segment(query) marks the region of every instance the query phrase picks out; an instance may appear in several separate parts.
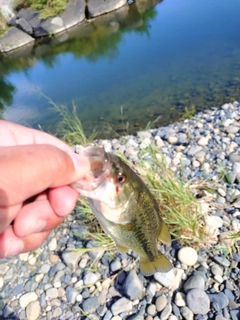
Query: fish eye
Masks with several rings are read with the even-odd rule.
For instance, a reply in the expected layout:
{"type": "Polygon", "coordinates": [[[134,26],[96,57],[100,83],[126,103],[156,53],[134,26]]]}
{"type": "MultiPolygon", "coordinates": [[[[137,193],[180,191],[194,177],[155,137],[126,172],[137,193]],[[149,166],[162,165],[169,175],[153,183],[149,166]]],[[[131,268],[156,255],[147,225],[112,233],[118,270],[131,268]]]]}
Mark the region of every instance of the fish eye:
{"type": "Polygon", "coordinates": [[[126,180],[126,176],[125,175],[121,173],[117,173],[115,176],[115,183],[119,184],[123,184],[126,180]]]}

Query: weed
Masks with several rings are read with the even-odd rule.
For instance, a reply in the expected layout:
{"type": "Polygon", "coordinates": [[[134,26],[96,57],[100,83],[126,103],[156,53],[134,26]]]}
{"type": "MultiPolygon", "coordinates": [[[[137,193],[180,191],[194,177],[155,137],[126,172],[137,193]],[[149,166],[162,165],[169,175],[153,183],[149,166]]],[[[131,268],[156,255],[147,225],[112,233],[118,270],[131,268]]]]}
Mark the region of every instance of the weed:
{"type": "Polygon", "coordinates": [[[151,145],[143,152],[146,154],[141,156],[141,160],[137,166],[138,171],[141,173],[142,177],[149,186],[159,204],[161,214],[163,219],[169,227],[170,232],[175,239],[179,240],[182,244],[191,246],[200,247],[207,244],[206,229],[204,218],[204,214],[202,213],[201,206],[191,190],[190,184],[176,177],[174,173],[168,168],[164,157],[157,147],[151,145]]]}
{"type": "Polygon", "coordinates": [[[85,145],[93,141],[96,135],[96,130],[88,137],[86,137],[81,121],[77,113],[76,106],[73,101],[71,112],[65,105],[60,105],[56,104],[53,100],[43,94],[40,94],[47,99],[47,100],[53,107],[52,109],[61,117],[61,121],[58,123],[57,128],[55,134],[57,136],[68,144],[72,146],[72,145],[77,144],[85,145]]]}
{"type": "Polygon", "coordinates": [[[23,8],[27,8],[29,7],[33,9],[37,9],[39,11],[41,19],[46,19],[50,17],[58,15],[61,12],[65,9],[67,4],[67,0],[20,0],[16,0],[15,3],[17,7],[23,8]]]}

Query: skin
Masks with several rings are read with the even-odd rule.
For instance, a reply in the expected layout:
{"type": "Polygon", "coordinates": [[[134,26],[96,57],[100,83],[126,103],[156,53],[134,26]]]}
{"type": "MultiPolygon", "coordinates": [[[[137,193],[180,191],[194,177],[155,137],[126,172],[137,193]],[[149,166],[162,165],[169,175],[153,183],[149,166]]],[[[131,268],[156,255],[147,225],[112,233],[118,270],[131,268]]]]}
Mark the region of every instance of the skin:
{"type": "Polygon", "coordinates": [[[69,146],[56,138],[46,133],[1,120],[0,121],[0,230],[0,258],[9,257],[38,248],[44,241],[53,229],[57,227],[63,220],[63,218],[73,210],[79,194],[69,185],[74,182],[85,177],[90,169],[90,164],[86,158],[75,154],[69,146]]]}

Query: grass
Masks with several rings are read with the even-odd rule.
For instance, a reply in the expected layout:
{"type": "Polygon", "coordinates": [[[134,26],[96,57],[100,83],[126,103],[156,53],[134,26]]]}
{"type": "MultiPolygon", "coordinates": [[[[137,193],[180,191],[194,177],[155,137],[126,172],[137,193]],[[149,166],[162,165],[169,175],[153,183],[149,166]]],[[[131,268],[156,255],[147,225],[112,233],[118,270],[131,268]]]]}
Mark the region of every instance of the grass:
{"type": "Polygon", "coordinates": [[[56,112],[60,117],[60,121],[58,122],[56,130],[54,134],[62,140],[68,144],[72,146],[76,144],[86,145],[92,142],[96,136],[96,131],[93,131],[91,135],[87,137],[85,134],[81,121],[78,115],[76,106],[74,102],[72,104],[72,109],[73,110],[69,111],[68,107],[64,105],[60,105],[56,104],[53,100],[43,94],[40,94],[45,98],[46,98],[50,105],[52,105],[52,110],[56,112]]]}
{"type": "Polygon", "coordinates": [[[15,5],[20,8],[29,8],[38,10],[42,19],[47,19],[47,18],[55,16],[62,12],[66,7],[68,1],[66,0],[15,0],[15,5]]]}
{"type": "Polygon", "coordinates": [[[7,21],[1,14],[0,12],[0,35],[6,32],[9,28],[7,25],[7,21]]]}

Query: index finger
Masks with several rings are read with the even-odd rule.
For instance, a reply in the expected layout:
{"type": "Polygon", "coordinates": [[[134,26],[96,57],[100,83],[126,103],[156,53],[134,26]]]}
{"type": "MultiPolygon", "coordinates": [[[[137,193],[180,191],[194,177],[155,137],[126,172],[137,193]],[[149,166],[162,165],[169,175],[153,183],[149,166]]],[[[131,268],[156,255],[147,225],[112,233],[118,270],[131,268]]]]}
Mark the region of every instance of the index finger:
{"type": "Polygon", "coordinates": [[[0,146],[14,146],[19,145],[42,144],[49,144],[53,145],[62,150],[68,152],[72,151],[72,148],[62,141],[55,137],[45,132],[30,128],[26,127],[13,123],[8,122],[4,120],[0,120],[0,138],[4,138],[0,142],[0,146]]]}

